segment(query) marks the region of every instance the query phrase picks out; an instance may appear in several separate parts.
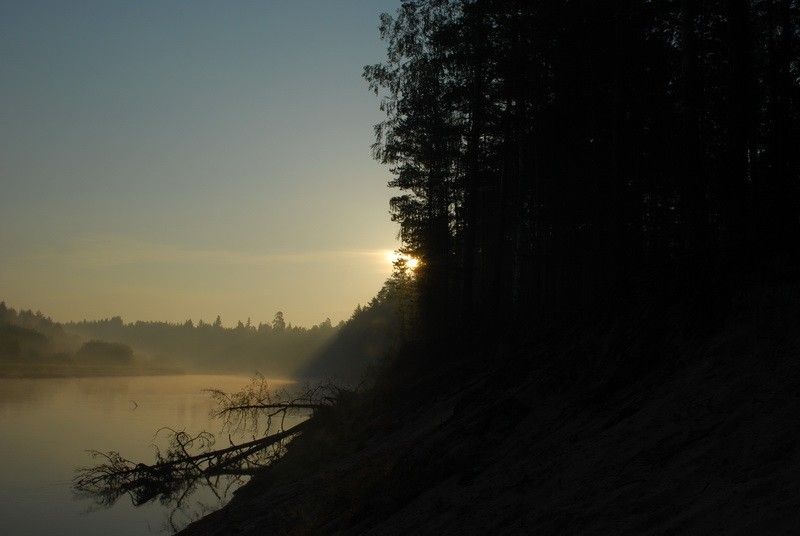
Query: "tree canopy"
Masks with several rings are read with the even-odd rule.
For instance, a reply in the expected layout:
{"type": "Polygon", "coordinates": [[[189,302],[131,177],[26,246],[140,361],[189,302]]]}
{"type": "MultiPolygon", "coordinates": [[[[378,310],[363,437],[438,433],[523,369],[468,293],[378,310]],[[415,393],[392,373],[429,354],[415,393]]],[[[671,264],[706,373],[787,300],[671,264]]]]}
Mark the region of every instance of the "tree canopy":
{"type": "Polygon", "coordinates": [[[392,170],[391,186],[400,190],[390,203],[406,253],[422,259],[418,272],[422,326],[469,326],[536,311],[555,312],[634,295],[697,288],[742,275],[796,264],[798,249],[798,102],[800,83],[798,56],[798,8],[795,0],[673,0],[605,2],[586,0],[567,2],[504,0],[405,0],[395,14],[382,16],[380,32],[388,47],[385,62],[365,67],[364,76],[379,99],[386,118],[376,126],[375,156],[392,170]]]}

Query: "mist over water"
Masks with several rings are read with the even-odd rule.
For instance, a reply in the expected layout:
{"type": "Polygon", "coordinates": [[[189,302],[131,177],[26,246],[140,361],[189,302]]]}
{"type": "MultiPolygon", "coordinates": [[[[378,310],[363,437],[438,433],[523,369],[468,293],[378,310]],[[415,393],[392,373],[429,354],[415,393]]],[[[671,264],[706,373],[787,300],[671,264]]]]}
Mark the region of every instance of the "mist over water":
{"type": "MultiPolygon", "coordinates": [[[[0,445],[0,517],[3,533],[19,536],[34,535],[133,535],[166,533],[170,509],[155,502],[135,509],[125,496],[109,509],[95,508],[90,500],[75,496],[69,484],[76,468],[91,465],[95,462],[86,451],[92,449],[103,451],[116,450],[128,458],[150,463],[153,459],[154,432],[165,426],[194,433],[203,430],[217,432],[218,425],[209,415],[214,403],[203,390],[212,387],[228,391],[238,390],[250,383],[249,377],[224,375],[158,376],[33,379],[0,379],[0,430],[4,431],[0,445]]],[[[201,491],[187,502],[195,504],[200,501],[212,508],[220,505],[211,492],[201,491]]],[[[175,520],[181,524],[188,520],[179,514],[175,520]]]]}

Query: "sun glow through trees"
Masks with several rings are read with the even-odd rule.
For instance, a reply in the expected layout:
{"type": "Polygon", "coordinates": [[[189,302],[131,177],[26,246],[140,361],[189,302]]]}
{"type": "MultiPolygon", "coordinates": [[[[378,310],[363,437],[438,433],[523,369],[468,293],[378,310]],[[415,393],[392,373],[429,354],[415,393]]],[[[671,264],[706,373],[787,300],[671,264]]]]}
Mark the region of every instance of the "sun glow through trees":
{"type": "Polygon", "coordinates": [[[393,267],[398,260],[404,260],[407,268],[413,271],[418,267],[420,263],[419,259],[409,255],[401,253],[397,251],[391,251],[387,250],[385,253],[385,258],[393,267]]]}

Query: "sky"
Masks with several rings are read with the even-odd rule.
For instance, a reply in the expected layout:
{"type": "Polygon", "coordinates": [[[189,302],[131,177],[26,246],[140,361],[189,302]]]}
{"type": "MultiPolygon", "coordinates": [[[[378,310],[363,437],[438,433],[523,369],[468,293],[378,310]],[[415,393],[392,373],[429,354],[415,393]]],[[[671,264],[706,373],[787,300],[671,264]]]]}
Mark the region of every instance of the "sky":
{"type": "Polygon", "coordinates": [[[396,9],[399,0],[190,0],[49,0],[0,1],[0,231],[0,299],[17,308],[40,310],[58,321],[122,316],[124,320],[212,320],[219,314],[227,326],[251,317],[254,322],[269,320],[278,309],[294,324],[311,325],[327,318],[340,321],[375,294],[391,270],[386,253],[397,247],[396,230],[388,215],[389,171],[371,159],[372,125],[381,119],[377,101],[360,76],[364,65],[381,61],[386,47],[378,39],[378,14],[396,9]]]}

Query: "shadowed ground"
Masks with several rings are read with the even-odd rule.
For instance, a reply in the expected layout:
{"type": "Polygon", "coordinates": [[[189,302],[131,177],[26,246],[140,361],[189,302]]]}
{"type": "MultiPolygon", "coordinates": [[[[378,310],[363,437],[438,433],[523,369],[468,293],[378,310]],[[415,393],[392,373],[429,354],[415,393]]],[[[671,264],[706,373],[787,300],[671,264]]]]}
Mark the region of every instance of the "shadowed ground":
{"type": "Polygon", "coordinates": [[[682,308],[658,315],[631,315],[630,323],[608,323],[557,332],[543,343],[501,351],[503,365],[481,372],[466,372],[445,389],[433,374],[421,376],[393,392],[390,386],[342,406],[294,444],[285,458],[240,490],[230,505],[185,529],[186,535],[273,534],[554,534],[774,533],[792,530],[800,523],[800,468],[795,418],[800,411],[800,367],[798,363],[797,306],[789,305],[792,292],[782,290],[741,300],[722,325],[698,329],[703,320],[682,308]],[[585,359],[585,352],[595,352],[597,365],[567,378],[560,374],[572,360],[585,359]]]}

